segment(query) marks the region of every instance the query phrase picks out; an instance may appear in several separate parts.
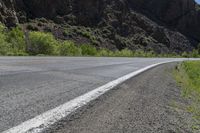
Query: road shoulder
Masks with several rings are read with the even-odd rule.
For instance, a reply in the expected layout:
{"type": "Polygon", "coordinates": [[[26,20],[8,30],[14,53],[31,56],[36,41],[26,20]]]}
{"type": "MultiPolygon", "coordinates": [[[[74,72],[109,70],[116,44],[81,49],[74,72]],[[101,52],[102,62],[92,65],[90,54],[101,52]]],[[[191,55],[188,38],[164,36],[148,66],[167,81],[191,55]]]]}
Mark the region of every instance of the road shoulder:
{"type": "Polygon", "coordinates": [[[191,115],[182,109],[176,107],[174,103],[185,104],[189,104],[181,98],[181,91],[176,82],[173,78],[172,71],[176,64],[177,63],[171,63],[166,65],[162,65],[139,75],[125,82],[114,89],[110,91],[91,103],[77,112],[73,115],[59,122],[46,131],[44,132],[71,133],[120,133],[124,132],[129,133],[135,132],[140,133],[149,132],[167,132],[171,133],[176,132],[191,132],[189,126],[191,115]]]}

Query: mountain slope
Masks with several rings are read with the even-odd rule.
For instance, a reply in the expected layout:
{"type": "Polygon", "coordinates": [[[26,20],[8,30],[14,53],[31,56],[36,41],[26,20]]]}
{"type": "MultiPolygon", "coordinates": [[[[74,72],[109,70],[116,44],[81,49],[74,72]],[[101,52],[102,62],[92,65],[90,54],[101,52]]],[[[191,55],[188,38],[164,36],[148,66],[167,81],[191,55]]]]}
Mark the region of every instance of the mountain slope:
{"type": "Polygon", "coordinates": [[[38,30],[52,32],[57,37],[61,39],[71,39],[80,44],[83,43],[91,43],[98,47],[105,47],[111,49],[121,49],[128,48],[133,50],[137,49],[152,50],[158,53],[172,53],[174,52],[179,53],[185,51],[191,51],[200,41],[200,11],[197,9],[198,5],[192,0],[113,0],[56,0],[10,0],[0,0],[0,20],[8,26],[13,26],[19,22],[25,30],[38,30]]]}

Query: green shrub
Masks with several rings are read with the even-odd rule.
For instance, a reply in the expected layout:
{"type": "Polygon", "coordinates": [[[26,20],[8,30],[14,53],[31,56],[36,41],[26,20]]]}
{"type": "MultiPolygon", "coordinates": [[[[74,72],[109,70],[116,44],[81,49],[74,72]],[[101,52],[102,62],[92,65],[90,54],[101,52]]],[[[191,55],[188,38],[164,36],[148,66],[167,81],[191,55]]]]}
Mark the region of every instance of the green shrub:
{"type": "Polygon", "coordinates": [[[40,22],[47,23],[48,23],[48,20],[44,18],[40,18],[38,19],[40,22]]]}
{"type": "Polygon", "coordinates": [[[64,41],[60,46],[59,50],[59,54],[63,56],[80,56],[81,54],[81,49],[76,46],[75,47],[75,43],[71,41],[64,41]]]}
{"type": "Polygon", "coordinates": [[[146,53],[142,50],[137,50],[134,52],[134,56],[137,57],[146,57],[146,53]]]}
{"type": "Polygon", "coordinates": [[[6,32],[6,27],[2,24],[0,22],[0,55],[7,55],[10,51],[11,53],[11,44],[7,42],[7,40],[6,35],[7,37],[6,32]]]}
{"type": "Polygon", "coordinates": [[[36,26],[29,24],[28,24],[26,28],[31,31],[38,31],[39,30],[36,26]]]}
{"type": "Polygon", "coordinates": [[[156,53],[155,55],[154,51],[150,51],[146,52],[146,55],[144,56],[149,57],[156,57],[156,53]]]}
{"type": "Polygon", "coordinates": [[[30,32],[29,37],[30,47],[29,45],[28,52],[32,55],[36,55],[40,54],[49,55],[56,55],[57,53],[58,44],[59,42],[55,39],[53,35],[49,33],[37,32],[33,31],[35,32],[30,32]]]}
{"type": "Polygon", "coordinates": [[[200,57],[199,56],[198,50],[193,50],[191,54],[191,57],[196,58],[200,57]]]}
{"type": "Polygon", "coordinates": [[[80,47],[82,51],[82,55],[89,56],[96,56],[97,54],[97,49],[95,47],[88,44],[84,44],[80,47]]]}
{"type": "Polygon", "coordinates": [[[87,29],[80,27],[79,28],[77,31],[78,33],[84,37],[88,38],[91,42],[92,44],[97,45],[98,43],[97,38],[92,32],[90,28],[85,28],[87,29]]]}
{"type": "Polygon", "coordinates": [[[101,49],[99,50],[98,51],[97,56],[104,57],[110,56],[110,51],[106,49],[101,49]]]}
{"type": "Polygon", "coordinates": [[[26,54],[25,50],[26,52],[26,46],[24,32],[18,27],[14,28],[13,28],[8,32],[7,37],[7,42],[11,44],[11,48],[14,54],[15,53],[17,55],[24,55],[26,54]]]}
{"type": "Polygon", "coordinates": [[[83,36],[90,39],[91,38],[93,37],[90,32],[86,31],[83,31],[79,33],[83,35],[81,36],[83,36]]]}
{"type": "Polygon", "coordinates": [[[5,38],[3,34],[1,32],[0,35],[0,55],[6,55],[11,52],[11,44],[5,41],[5,38]]]}
{"type": "Polygon", "coordinates": [[[186,52],[183,52],[181,56],[185,58],[188,58],[189,56],[190,55],[186,52]]]}
{"type": "Polygon", "coordinates": [[[127,49],[124,49],[120,51],[119,52],[117,55],[121,57],[132,57],[133,56],[133,52],[131,50],[127,49]],[[118,55],[118,54],[119,54],[120,55],[118,55]]]}

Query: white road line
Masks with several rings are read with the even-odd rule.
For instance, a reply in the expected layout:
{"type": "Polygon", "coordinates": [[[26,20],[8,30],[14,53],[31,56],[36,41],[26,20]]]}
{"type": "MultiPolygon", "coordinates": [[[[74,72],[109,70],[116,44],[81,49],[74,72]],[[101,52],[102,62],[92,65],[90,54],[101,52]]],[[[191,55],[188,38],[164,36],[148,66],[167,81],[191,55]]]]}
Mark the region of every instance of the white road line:
{"type": "Polygon", "coordinates": [[[73,112],[87,104],[92,101],[96,99],[108,91],[112,89],[123,82],[145,71],[155,67],[162,64],[178,61],[181,61],[179,60],[173,60],[175,61],[171,61],[154,64],[141,69],[133,72],[115,80],[108,83],[87,93],[72,100],[64,104],[57,107],[42,114],[37,116],[34,118],[24,122],[21,124],[8,130],[3,132],[4,133],[39,133],[43,131],[47,128],[53,124],[54,124],[63,118],[66,117],[73,112]]]}

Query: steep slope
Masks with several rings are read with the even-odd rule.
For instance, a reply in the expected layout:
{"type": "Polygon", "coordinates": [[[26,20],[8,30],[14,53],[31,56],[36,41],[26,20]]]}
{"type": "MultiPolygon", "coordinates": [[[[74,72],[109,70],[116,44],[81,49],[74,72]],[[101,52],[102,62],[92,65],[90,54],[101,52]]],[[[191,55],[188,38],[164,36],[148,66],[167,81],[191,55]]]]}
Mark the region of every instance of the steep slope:
{"type": "Polygon", "coordinates": [[[128,48],[133,50],[138,49],[153,50],[159,53],[166,53],[190,51],[195,47],[200,40],[200,12],[196,8],[196,3],[192,0],[117,0],[41,0],[0,0],[0,20],[8,26],[13,26],[18,22],[27,29],[32,30],[39,30],[52,32],[57,37],[63,39],[71,39],[79,43],[91,43],[99,47],[105,47],[111,49],[121,49],[128,48]]]}
{"type": "Polygon", "coordinates": [[[150,17],[153,17],[162,22],[166,25],[177,29],[181,32],[195,40],[199,41],[200,39],[200,10],[198,9],[199,7],[194,0],[161,0],[163,1],[155,0],[129,0],[134,9],[141,11],[141,8],[147,15],[147,11],[150,17]]]}

